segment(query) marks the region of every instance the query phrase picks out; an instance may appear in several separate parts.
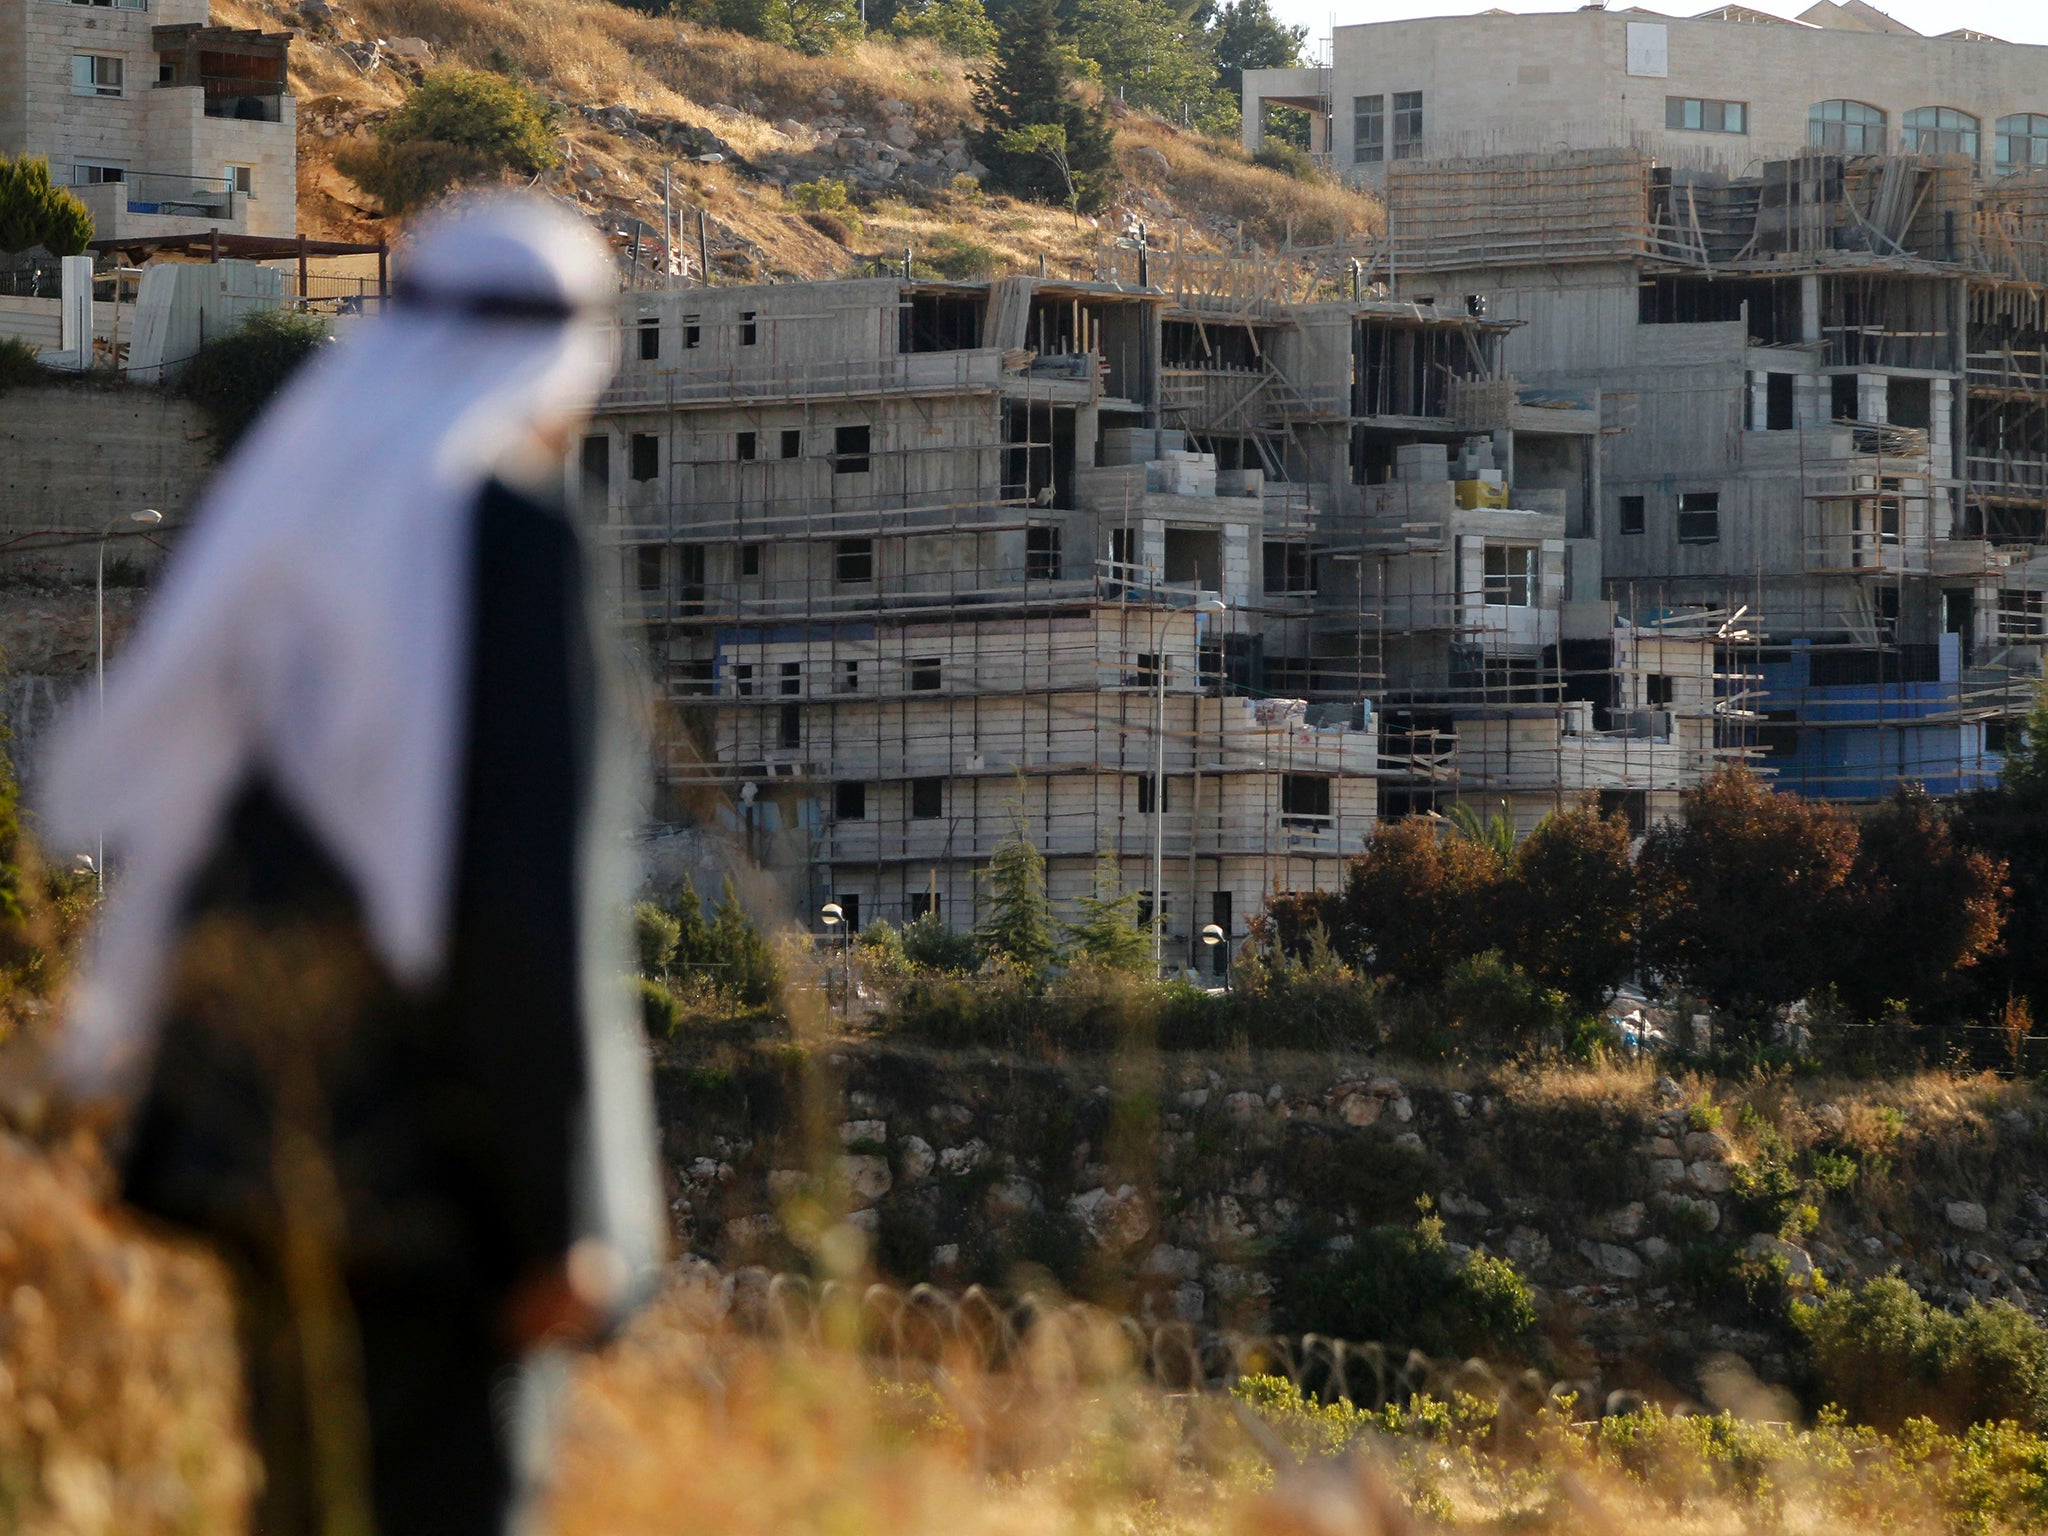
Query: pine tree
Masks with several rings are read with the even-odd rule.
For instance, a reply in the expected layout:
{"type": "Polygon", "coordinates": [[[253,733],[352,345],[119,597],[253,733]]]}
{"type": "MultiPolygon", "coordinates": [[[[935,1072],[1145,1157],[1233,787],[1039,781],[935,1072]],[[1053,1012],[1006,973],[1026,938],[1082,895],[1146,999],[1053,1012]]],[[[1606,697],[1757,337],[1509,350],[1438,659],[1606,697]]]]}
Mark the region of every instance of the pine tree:
{"type": "Polygon", "coordinates": [[[1077,101],[1071,90],[1072,80],[1059,48],[1058,12],[1054,0],[1014,0],[1000,11],[995,59],[990,72],[975,77],[975,101],[984,123],[973,138],[973,153],[991,170],[990,183],[998,190],[1041,201],[1069,202],[1067,180],[1049,155],[1023,145],[1033,137],[1027,130],[1050,126],[1063,129],[1062,151],[1073,182],[1073,201],[1080,211],[1093,211],[1106,201],[1112,164],[1110,131],[1102,110],[1077,101]]]}
{"type": "Polygon", "coordinates": [[[1137,921],[1142,893],[1121,893],[1121,862],[1113,852],[1102,852],[1097,855],[1092,894],[1080,901],[1080,920],[1065,927],[1077,951],[1094,963],[1110,969],[1148,974],[1154,966],[1151,933],[1137,921]]]}
{"type": "Polygon", "coordinates": [[[978,934],[984,949],[1034,973],[1052,962],[1057,954],[1047,893],[1044,858],[1028,837],[1020,814],[1010,835],[993,852],[987,877],[991,894],[990,916],[978,934]]]}

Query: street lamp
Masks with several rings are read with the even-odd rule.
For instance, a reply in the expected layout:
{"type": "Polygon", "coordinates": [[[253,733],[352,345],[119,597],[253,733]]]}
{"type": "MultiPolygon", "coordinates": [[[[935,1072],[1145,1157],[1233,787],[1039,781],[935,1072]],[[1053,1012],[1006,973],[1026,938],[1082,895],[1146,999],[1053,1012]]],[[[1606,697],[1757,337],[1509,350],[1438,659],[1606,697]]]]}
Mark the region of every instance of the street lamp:
{"type": "MultiPolygon", "coordinates": [[[[1212,956],[1216,953],[1216,947],[1225,941],[1226,936],[1222,927],[1213,922],[1202,928],[1200,936],[1202,942],[1212,956]]],[[[1229,984],[1227,965],[1224,974],[1226,990],[1229,984]]],[[[1210,968],[1214,970],[1213,957],[1210,968]]]]}
{"type": "MultiPolygon", "coordinates": [[[[850,1014],[850,968],[850,958],[846,953],[846,946],[842,935],[842,1015],[850,1014]]],[[[844,920],[844,910],[837,901],[826,903],[821,909],[820,915],[828,930],[840,927],[844,920]]],[[[828,966],[828,997],[829,993],[829,970],[828,966]]]]}
{"type": "MultiPolygon", "coordinates": [[[[1151,870],[1153,950],[1155,978],[1163,969],[1163,864],[1165,723],[1164,718],[1166,664],[1165,643],[1165,625],[1173,610],[1165,608],[1154,625],[1154,662],[1155,698],[1153,783],[1152,807],[1153,827],[1151,870]]],[[[1194,604],[1191,611],[1197,614],[1221,614],[1227,610],[1221,598],[1213,595],[1194,604]]],[[[1199,640],[1196,659],[1199,666],[1199,640]]]]}
{"type": "MultiPolygon", "coordinates": [[[[110,519],[103,527],[97,541],[96,604],[96,684],[98,721],[103,727],[104,711],[104,591],[105,543],[117,526],[124,521],[142,527],[150,527],[162,523],[162,513],[151,507],[110,519]]],[[[104,831],[96,835],[96,849],[92,865],[98,890],[104,890],[104,831]]]]}

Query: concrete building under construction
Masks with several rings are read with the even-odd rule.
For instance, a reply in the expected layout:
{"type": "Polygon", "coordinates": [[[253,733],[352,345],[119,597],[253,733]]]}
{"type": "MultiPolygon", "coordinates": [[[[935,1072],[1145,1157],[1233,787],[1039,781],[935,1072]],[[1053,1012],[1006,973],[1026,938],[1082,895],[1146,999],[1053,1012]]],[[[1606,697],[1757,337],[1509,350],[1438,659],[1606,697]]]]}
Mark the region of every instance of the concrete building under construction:
{"type": "Polygon", "coordinates": [[[1160,906],[1167,964],[1200,962],[1200,929],[1213,922],[1235,941],[1272,891],[1332,886],[1379,818],[1468,801],[1525,826],[1589,791],[1641,821],[1666,811],[1717,756],[1725,614],[1671,611],[1631,624],[1600,591],[1601,393],[1522,388],[1502,368],[1511,326],[1465,302],[1379,297],[1350,253],[1245,260],[1115,248],[1085,281],[1019,277],[964,284],[893,277],[745,288],[672,287],[621,296],[627,360],[581,453],[581,482],[617,553],[615,574],[664,699],[665,814],[725,833],[781,880],[800,911],[835,899],[855,922],[936,911],[957,927],[976,921],[989,853],[1019,828],[1045,853],[1056,906],[1086,892],[1099,851],[1117,856],[1123,887],[1160,906]]]}

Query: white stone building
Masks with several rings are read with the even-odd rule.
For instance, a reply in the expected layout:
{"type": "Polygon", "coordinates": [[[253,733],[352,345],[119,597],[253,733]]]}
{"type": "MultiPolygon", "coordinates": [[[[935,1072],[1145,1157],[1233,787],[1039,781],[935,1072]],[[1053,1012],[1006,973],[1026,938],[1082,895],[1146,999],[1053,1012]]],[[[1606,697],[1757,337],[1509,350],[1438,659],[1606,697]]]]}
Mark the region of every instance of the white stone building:
{"type": "Polygon", "coordinates": [[[70,186],[92,211],[98,239],[132,239],[206,232],[289,237],[296,232],[296,105],[287,85],[288,35],[210,26],[207,0],[0,0],[0,153],[47,157],[54,181],[70,186]]]}

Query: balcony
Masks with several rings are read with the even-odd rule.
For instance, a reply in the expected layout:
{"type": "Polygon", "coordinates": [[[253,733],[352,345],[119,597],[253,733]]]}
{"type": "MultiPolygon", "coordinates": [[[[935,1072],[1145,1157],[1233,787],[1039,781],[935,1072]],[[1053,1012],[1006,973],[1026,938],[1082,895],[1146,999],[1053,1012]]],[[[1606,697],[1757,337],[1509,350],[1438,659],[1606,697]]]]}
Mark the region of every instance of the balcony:
{"type": "Polygon", "coordinates": [[[205,117],[276,123],[283,121],[282,99],[286,93],[290,34],[189,24],[153,28],[159,68],[158,89],[201,88],[205,117]]]}
{"type": "Polygon", "coordinates": [[[119,185],[125,192],[126,212],[210,218],[229,221],[235,217],[236,197],[232,181],[226,177],[207,177],[161,173],[144,172],[129,174],[119,185]]]}

